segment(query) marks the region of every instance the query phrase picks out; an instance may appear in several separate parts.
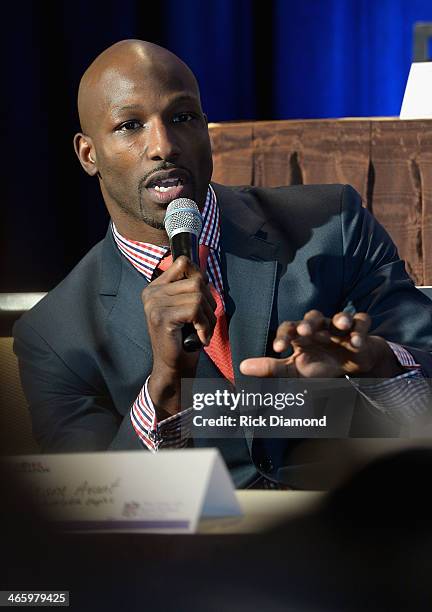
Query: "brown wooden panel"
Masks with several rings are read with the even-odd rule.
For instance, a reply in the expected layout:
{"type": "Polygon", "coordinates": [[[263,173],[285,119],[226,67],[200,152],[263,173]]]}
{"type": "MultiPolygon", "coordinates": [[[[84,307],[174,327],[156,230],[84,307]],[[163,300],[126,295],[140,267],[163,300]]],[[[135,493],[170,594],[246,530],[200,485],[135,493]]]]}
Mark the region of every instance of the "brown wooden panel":
{"type": "Polygon", "coordinates": [[[420,144],[420,153],[418,157],[418,163],[420,175],[422,202],[422,240],[423,262],[423,281],[425,285],[432,285],[432,122],[426,126],[419,136],[420,144]]]}
{"type": "Polygon", "coordinates": [[[287,121],[270,121],[268,122],[257,122],[254,126],[254,184],[258,186],[272,187],[286,185],[303,183],[302,172],[302,161],[300,157],[302,149],[301,145],[302,127],[301,122],[287,121]]]}
{"type": "Polygon", "coordinates": [[[418,160],[420,152],[419,130],[421,122],[391,120],[393,121],[375,121],[372,125],[372,142],[371,157],[374,173],[372,212],[388,231],[398,248],[400,255],[406,262],[407,271],[417,284],[425,284],[423,269],[423,249],[422,226],[423,211],[421,178],[418,160]]]}
{"type": "Polygon", "coordinates": [[[432,284],[432,121],[403,121],[396,119],[365,119],[355,120],[323,120],[246,122],[215,124],[210,127],[215,169],[213,177],[215,181],[231,185],[249,184],[260,186],[323,183],[348,183],[354,186],[377,218],[386,228],[398,247],[401,256],[407,263],[407,270],[417,284],[432,284]]]}
{"type": "Polygon", "coordinates": [[[257,185],[271,186],[293,184],[336,183],[349,183],[357,189],[365,202],[367,198],[370,137],[370,121],[350,121],[324,120],[322,121],[280,121],[256,123],[254,127],[255,167],[254,177],[257,185]]]}
{"type": "Polygon", "coordinates": [[[210,124],[209,129],[212,147],[214,169],[213,174],[213,180],[219,183],[229,185],[249,185],[253,184],[253,150],[252,141],[253,123],[249,122],[242,123],[210,124]]]}

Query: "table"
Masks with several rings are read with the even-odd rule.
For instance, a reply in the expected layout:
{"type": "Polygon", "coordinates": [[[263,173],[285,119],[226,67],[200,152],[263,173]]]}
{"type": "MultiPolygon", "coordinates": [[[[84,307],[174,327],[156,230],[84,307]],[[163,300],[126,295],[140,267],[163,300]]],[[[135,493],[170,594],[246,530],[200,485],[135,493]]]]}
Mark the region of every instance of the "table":
{"type": "Polygon", "coordinates": [[[325,493],[312,491],[238,490],[236,496],[244,513],[243,517],[209,518],[201,519],[198,528],[198,534],[205,534],[224,535],[231,534],[261,533],[266,530],[275,527],[284,520],[309,513],[318,508],[325,498],[325,493]]]}

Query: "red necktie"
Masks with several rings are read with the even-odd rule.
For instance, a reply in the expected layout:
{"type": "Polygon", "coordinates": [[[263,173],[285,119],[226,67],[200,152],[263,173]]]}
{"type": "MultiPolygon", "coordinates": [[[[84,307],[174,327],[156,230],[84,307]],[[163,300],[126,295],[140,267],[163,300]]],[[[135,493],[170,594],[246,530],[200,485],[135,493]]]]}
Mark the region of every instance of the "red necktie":
{"type": "MultiPolygon", "coordinates": [[[[234,384],[234,377],[228,331],[228,323],[223,303],[220,295],[212,283],[208,283],[212,295],[216,303],[215,315],[217,320],[210,343],[204,350],[210,358],[227,380],[234,384]]],[[[209,247],[200,244],[199,251],[200,265],[202,270],[206,272],[207,266],[207,260],[209,252],[209,247]]],[[[169,268],[172,263],[172,255],[167,255],[159,262],[158,269],[164,271],[169,268]]]]}

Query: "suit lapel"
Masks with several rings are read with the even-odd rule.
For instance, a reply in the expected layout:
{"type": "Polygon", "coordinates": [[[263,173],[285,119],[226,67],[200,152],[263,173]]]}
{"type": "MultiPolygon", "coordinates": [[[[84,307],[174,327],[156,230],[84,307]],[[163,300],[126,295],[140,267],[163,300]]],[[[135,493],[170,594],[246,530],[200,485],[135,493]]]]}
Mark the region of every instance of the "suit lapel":
{"type": "Polygon", "coordinates": [[[101,298],[108,312],[108,322],[113,325],[138,348],[148,353],[151,358],[150,367],[152,363],[152,352],[141,297],[141,293],[148,283],[144,276],[137,271],[121,254],[115,245],[110,228],[104,240],[101,270],[101,298]]]}
{"type": "Polygon", "coordinates": [[[214,185],[221,211],[221,238],[222,270],[227,314],[229,318],[229,333],[236,381],[242,378],[239,369],[240,362],[247,357],[264,356],[266,352],[267,339],[273,303],[277,270],[277,246],[257,236],[264,222],[257,215],[247,210],[247,206],[234,191],[221,186],[214,185]]]}
{"type": "MultiPolygon", "coordinates": [[[[252,379],[242,376],[239,369],[240,362],[249,357],[257,357],[266,355],[267,340],[273,304],[277,271],[277,246],[259,237],[259,231],[264,223],[259,217],[247,210],[246,204],[232,190],[215,185],[215,189],[221,209],[221,243],[222,265],[226,309],[229,320],[229,333],[235,379],[239,388],[252,379]]],[[[249,448],[251,449],[253,434],[253,428],[246,427],[245,432],[249,448]]]]}
{"type": "Polygon", "coordinates": [[[276,262],[244,259],[231,253],[226,253],[226,292],[227,313],[230,319],[229,328],[230,342],[233,360],[235,380],[239,381],[242,377],[239,368],[240,362],[249,357],[265,356],[266,351],[267,339],[273,302],[276,273],[276,262]]]}

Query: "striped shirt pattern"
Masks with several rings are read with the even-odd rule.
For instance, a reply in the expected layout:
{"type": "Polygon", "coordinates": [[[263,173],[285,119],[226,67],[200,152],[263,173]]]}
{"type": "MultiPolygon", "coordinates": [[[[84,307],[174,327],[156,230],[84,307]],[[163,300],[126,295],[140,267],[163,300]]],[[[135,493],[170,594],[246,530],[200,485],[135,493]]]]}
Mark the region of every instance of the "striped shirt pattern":
{"type": "MultiPolygon", "coordinates": [[[[401,423],[405,423],[412,417],[423,414],[429,408],[430,394],[429,387],[424,377],[420,366],[405,348],[392,342],[388,342],[401,366],[407,369],[406,373],[392,379],[376,381],[373,385],[346,377],[358,391],[363,396],[377,409],[401,423]]],[[[190,435],[193,412],[193,408],[186,409],[158,423],[154,406],[148,391],[149,376],[130,410],[130,418],[135,431],[145,447],[154,452],[161,448],[180,448],[186,446],[190,435]]],[[[199,242],[209,247],[209,254],[207,262],[207,271],[210,281],[218,291],[224,305],[223,285],[220,260],[220,211],[213,188],[209,185],[203,212],[203,226],[199,242]]],[[[123,238],[112,222],[111,226],[114,239],[120,251],[133,266],[150,282],[157,267],[162,259],[169,251],[169,246],[159,246],[123,238]]]]}
{"type": "Polygon", "coordinates": [[[415,360],[411,354],[403,347],[395,343],[388,341],[389,345],[399,362],[401,366],[407,368],[420,369],[421,367],[415,360]]]}
{"type": "MultiPolygon", "coordinates": [[[[149,376],[130,410],[130,418],[135,431],[142,442],[148,449],[154,452],[160,447],[171,447],[180,448],[186,446],[190,437],[191,422],[193,414],[191,407],[158,423],[154,406],[148,391],[149,376]]],[[[209,186],[202,214],[203,224],[199,242],[209,248],[207,263],[207,273],[210,281],[218,291],[224,306],[223,285],[220,260],[220,213],[213,187],[209,186]]],[[[169,246],[160,246],[131,240],[123,237],[112,222],[111,226],[114,239],[120,251],[135,268],[150,282],[156,269],[163,258],[169,251],[169,246]]]]}
{"type": "Polygon", "coordinates": [[[394,378],[384,379],[358,379],[354,380],[347,376],[346,377],[357,390],[370,404],[400,425],[405,426],[410,424],[429,411],[431,401],[429,384],[425,378],[420,365],[415,360],[411,353],[398,344],[388,341],[390,347],[401,365],[407,372],[394,378]]]}
{"type": "Polygon", "coordinates": [[[369,380],[353,379],[346,377],[362,396],[379,411],[402,426],[418,426],[420,417],[430,412],[431,402],[431,391],[429,385],[420,368],[416,365],[416,369],[412,369],[394,378],[369,380]]]}

